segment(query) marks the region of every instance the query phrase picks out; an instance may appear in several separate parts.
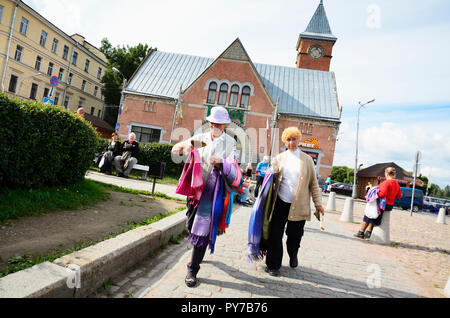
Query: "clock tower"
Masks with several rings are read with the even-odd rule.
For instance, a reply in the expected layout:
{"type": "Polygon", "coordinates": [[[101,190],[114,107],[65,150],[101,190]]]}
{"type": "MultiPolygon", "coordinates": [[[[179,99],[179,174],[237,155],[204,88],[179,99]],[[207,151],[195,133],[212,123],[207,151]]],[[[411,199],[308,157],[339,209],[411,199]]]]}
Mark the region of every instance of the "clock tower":
{"type": "Polygon", "coordinates": [[[321,0],[319,5],[305,31],[299,35],[299,38],[297,44],[297,52],[298,52],[296,64],[296,68],[301,68],[325,71],[329,71],[332,55],[332,50],[337,38],[332,34],[323,4],[323,0],[321,0]]]}

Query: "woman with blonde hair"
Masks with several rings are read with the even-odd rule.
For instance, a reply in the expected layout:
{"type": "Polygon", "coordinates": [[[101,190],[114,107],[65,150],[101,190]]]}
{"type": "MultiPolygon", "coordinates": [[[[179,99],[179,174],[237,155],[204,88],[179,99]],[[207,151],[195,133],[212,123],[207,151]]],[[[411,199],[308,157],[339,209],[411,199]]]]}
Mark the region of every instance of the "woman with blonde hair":
{"type": "Polygon", "coordinates": [[[314,163],[311,157],[300,150],[298,145],[301,141],[302,135],[297,127],[289,127],[283,131],[282,140],[286,146],[287,150],[275,157],[272,161],[272,170],[274,174],[273,182],[271,198],[275,198],[271,204],[269,215],[270,226],[266,260],[266,271],[272,276],[279,276],[282,263],[283,249],[283,233],[286,226],[287,243],[286,241],[287,251],[291,261],[289,263],[291,268],[296,268],[298,264],[297,256],[304,230],[305,222],[311,220],[311,206],[310,208],[311,196],[315,206],[315,209],[324,215],[319,187],[316,177],[314,163]]]}
{"type": "Polygon", "coordinates": [[[382,198],[385,199],[385,209],[379,209],[379,214],[378,218],[374,219],[368,218],[365,214],[362,222],[360,230],[354,236],[358,238],[365,239],[369,239],[371,235],[374,226],[379,226],[381,223],[384,211],[390,211],[393,209],[394,201],[401,198],[402,196],[400,187],[398,183],[395,179],[396,175],[396,171],[394,167],[390,167],[385,170],[385,176],[386,180],[381,183],[377,188],[378,192],[378,198],[382,198]]]}

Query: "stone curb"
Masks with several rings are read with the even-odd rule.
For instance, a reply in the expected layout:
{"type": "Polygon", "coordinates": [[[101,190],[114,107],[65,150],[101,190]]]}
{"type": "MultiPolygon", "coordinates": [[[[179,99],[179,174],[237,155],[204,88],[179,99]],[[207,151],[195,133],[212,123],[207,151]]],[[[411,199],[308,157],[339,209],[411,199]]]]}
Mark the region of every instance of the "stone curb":
{"type": "Polygon", "coordinates": [[[0,298],[49,298],[86,297],[94,292],[108,280],[126,271],[147,257],[162,245],[168,242],[172,236],[176,237],[184,231],[186,220],[185,210],[149,225],[140,227],[122,234],[116,237],[67,255],[53,261],[39,264],[27,269],[11,274],[0,279],[0,298]]]}

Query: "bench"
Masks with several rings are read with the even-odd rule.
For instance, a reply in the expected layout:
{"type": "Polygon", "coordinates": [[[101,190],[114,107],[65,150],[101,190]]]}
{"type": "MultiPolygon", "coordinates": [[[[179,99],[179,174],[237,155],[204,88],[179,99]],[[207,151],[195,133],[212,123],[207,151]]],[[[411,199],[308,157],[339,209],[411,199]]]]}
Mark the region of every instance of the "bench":
{"type": "Polygon", "coordinates": [[[147,178],[147,174],[149,171],[150,167],[145,165],[136,164],[133,166],[133,170],[139,170],[144,172],[142,172],[142,176],[141,178],[142,180],[146,180],[147,178]]]}

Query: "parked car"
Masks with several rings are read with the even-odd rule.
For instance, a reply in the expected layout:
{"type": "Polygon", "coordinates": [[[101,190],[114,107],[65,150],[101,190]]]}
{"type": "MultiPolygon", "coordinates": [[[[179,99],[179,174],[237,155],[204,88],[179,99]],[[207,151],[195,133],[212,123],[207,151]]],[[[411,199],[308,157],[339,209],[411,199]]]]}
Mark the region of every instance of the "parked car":
{"type": "Polygon", "coordinates": [[[428,211],[434,213],[438,213],[440,209],[440,208],[444,207],[447,215],[450,211],[450,200],[449,200],[426,196],[425,198],[424,196],[424,202],[423,209],[424,211],[428,211]]]}
{"type": "MultiPolygon", "coordinates": [[[[410,209],[411,207],[412,192],[413,188],[405,188],[401,187],[402,197],[401,199],[398,199],[394,201],[394,206],[399,207],[400,207],[404,210],[410,209]]],[[[413,212],[417,212],[423,209],[424,203],[424,196],[423,191],[419,189],[415,189],[414,195],[413,212]]]]}
{"type": "Polygon", "coordinates": [[[352,194],[352,189],[353,189],[352,185],[347,184],[343,183],[332,183],[331,186],[331,191],[336,193],[337,194],[341,194],[349,196],[353,195],[352,194]]]}

